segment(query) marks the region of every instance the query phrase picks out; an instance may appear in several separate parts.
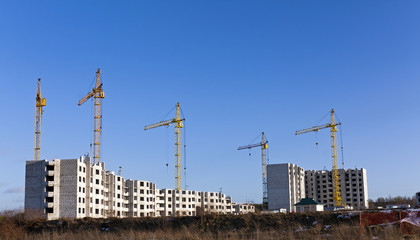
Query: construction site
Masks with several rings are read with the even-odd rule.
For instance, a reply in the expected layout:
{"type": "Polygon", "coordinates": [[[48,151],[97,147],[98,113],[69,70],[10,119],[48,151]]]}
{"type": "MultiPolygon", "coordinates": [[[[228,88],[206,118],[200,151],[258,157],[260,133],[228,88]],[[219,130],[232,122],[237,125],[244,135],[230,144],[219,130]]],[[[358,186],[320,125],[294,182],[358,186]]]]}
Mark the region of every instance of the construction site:
{"type": "Polygon", "coordinates": [[[0,8],[1,38],[0,62],[2,107],[0,149],[2,176],[0,180],[0,239],[131,239],[361,239],[420,239],[420,163],[419,90],[420,36],[420,1],[243,1],[75,1],[3,1],[0,8]]]}
{"type": "Polygon", "coordinates": [[[143,180],[125,179],[122,175],[122,166],[117,174],[112,171],[106,170],[105,163],[100,160],[102,121],[101,101],[105,96],[102,86],[100,68],[96,73],[95,88],[79,101],[79,106],[93,97],[94,103],[93,156],[82,156],[76,159],[65,159],[41,160],[40,154],[41,148],[41,120],[43,109],[46,105],[46,99],[41,97],[41,82],[39,78],[36,93],[35,136],[34,159],[26,162],[25,187],[25,211],[39,210],[50,220],[64,218],[78,218],[91,217],[95,218],[120,217],[195,216],[201,214],[244,214],[255,211],[255,207],[251,204],[245,203],[240,204],[232,202],[232,198],[221,192],[207,192],[181,189],[181,130],[185,119],[181,118],[179,102],[176,106],[176,114],[174,118],[145,126],[144,131],[157,127],[175,125],[175,185],[173,189],[159,189],[155,183],[143,180]]]}
{"type": "Polygon", "coordinates": [[[328,129],[330,133],[331,170],[307,170],[293,163],[268,164],[268,156],[269,142],[264,131],[257,137],[258,142],[238,147],[237,150],[261,149],[261,163],[262,189],[261,204],[249,203],[235,203],[231,197],[220,190],[211,192],[182,188],[182,167],[186,171],[185,163],[182,162],[182,131],[185,119],[178,102],[174,107],[175,117],[145,126],[144,130],[173,125],[175,129],[174,158],[174,188],[161,188],[151,181],[125,178],[121,166],[117,173],[106,169],[105,162],[101,160],[102,100],[105,96],[101,79],[101,70],[97,69],[95,87],[78,102],[79,106],[93,98],[94,109],[92,155],[87,154],[75,159],[61,159],[43,160],[41,156],[41,122],[46,100],[41,94],[41,80],[38,79],[35,102],[35,131],[34,160],[26,161],[25,180],[25,220],[19,219],[18,215],[0,220],[0,236],[26,238],[32,237],[39,238],[45,231],[54,236],[61,236],[62,228],[71,227],[63,232],[73,231],[69,238],[77,238],[77,233],[83,233],[93,239],[105,234],[112,239],[122,234],[127,235],[127,231],[133,231],[136,237],[174,239],[184,238],[185,234],[193,238],[206,238],[213,239],[217,233],[218,238],[258,238],[263,237],[272,239],[311,238],[313,234],[336,239],[342,233],[352,236],[393,236],[397,238],[402,234],[414,235],[418,232],[418,221],[420,214],[419,210],[369,211],[367,172],[364,168],[347,169],[338,167],[337,134],[341,122],[337,121],[334,108],[329,113],[329,122],[309,128],[296,131],[296,135],[328,129]],[[394,226],[399,222],[399,227],[387,232],[377,226],[387,222],[394,226]],[[289,236],[279,232],[280,229],[288,229],[289,236]],[[36,221],[37,225],[32,225],[30,221],[36,221]],[[290,229],[296,229],[292,235],[290,229]]]}
{"type": "MultiPolygon", "coordinates": [[[[63,159],[41,160],[41,120],[46,101],[41,94],[41,80],[38,79],[35,102],[35,135],[34,160],[26,161],[25,182],[25,210],[39,210],[50,220],[63,218],[152,217],[181,216],[194,216],[206,214],[243,214],[255,212],[255,205],[247,203],[235,203],[231,197],[219,191],[207,192],[196,190],[182,189],[182,167],[186,165],[182,163],[182,141],[181,132],[185,118],[181,116],[180,103],[176,104],[174,118],[144,126],[144,130],[173,125],[175,130],[174,157],[174,189],[161,189],[155,183],[145,180],[124,179],[121,166],[117,173],[106,169],[101,157],[102,109],[102,100],[105,96],[101,79],[101,72],[98,68],[94,88],[78,102],[79,106],[92,99],[94,107],[92,155],[88,154],[74,159],[63,159]]],[[[313,170],[306,170],[292,163],[274,164],[267,164],[268,141],[263,131],[260,142],[240,147],[236,150],[261,148],[262,172],[262,211],[267,213],[288,212],[302,212],[368,209],[367,173],[365,169],[339,169],[337,161],[337,128],[341,123],[336,121],[334,109],[330,113],[330,122],[325,124],[307,129],[296,131],[296,135],[328,129],[330,130],[332,169],[319,171],[313,170]]]]}

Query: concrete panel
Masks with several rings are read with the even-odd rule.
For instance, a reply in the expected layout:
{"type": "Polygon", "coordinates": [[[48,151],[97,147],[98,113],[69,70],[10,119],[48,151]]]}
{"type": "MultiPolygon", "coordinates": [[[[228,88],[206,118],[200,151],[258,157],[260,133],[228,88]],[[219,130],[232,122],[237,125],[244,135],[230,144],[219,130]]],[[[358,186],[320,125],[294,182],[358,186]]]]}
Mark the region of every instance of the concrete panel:
{"type": "Polygon", "coordinates": [[[60,207],[60,218],[76,218],[77,208],[77,170],[78,172],[77,163],[78,159],[73,159],[69,160],[60,160],[61,164],[60,181],[60,191],[59,195],[60,201],[59,205],[60,207]]]}
{"type": "Polygon", "coordinates": [[[37,209],[45,212],[46,203],[45,202],[45,188],[46,184],[45,180],[46,174],[46,161],[26,161],[25,182],[25,209],[37,209]]]}
{"type": "Polygon", "coordinates": [[[290,188],[289,173],[288,169],[290,164],[273,164],[267,166],[267,176],[268,204],[268,208],[271,210],[279,209],[283,208],[288,210],[286,211],[290,211],[290,188]]]}

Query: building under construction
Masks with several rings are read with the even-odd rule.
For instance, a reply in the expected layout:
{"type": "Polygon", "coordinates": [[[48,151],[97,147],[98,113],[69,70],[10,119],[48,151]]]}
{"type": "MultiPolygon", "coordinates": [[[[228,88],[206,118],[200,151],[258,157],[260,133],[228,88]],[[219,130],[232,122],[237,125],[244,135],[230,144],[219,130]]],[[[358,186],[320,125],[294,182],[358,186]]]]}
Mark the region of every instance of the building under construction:
{"type": "Polygon", "coordinates": [[[25,188],[25,209],[39,210],[45,214],[48,219],[94,217],[92,218],[115,217],[142,217],[165,216],[193,216],[201,214],[214,213],[229,214],[254,212],[253,206],[232,203],[231,198],[220,192],[205,192],[186,190],[181,190],[181,129],[185,119],[181,118],[180,105],[176,104],[176,113],[174,118],[146,126],[145,130],[163,126],[175,125],[175,189],[157,189],[155,184],[149,181],[125,179],[119,174],[106,170],[104,162],[100,162],[100,147],[102,127],[102,100],[105,96],[102,86],[100,68],[96,73],[95,87],[78,102],[79,107],[90,99],[94,99],[93,162],[90,157],[82,157],[78,159],[56,159],[52,161],[40,160],[41,141],[41,119],[46,100],[41,97],[41,83],[39,78],[37,85],[35,111],[35,136],[34,161],[26,161],[25,188]]]}
{"type": "Polygon", "coordinates": [[[111,171],[106,171],[104,162],[91,162],[90,157],[82,157],[78,159],[56,159],[52,161],[26,161],[25,209],[39,210],[44,213],[48,219],[93,217],[91,218],[118,217],[147,217],[170,216],[193,216],[212,213],[225,214],[240,214],[254,211],[253,206],[232,203],[231,198],[220,192],[205,192],[189,190],[167,189],[158,189],[154,183],[148,181],[127,179],[111,171]]]}
{"type": "MultiPolygon", "coordinates": [[[[94,99],[94,115],[92,160],[88,157],[82,157],[78,159],[57,159],[52,161],[40,160],[41,142],[41,119],[46,100],[41,97],[41,87],[39,78],[36,92],[35,135],[34,160],[26,162],[25,203],[25,209],[38,209],[43,211],[50,220],[65,217],[77,218],[86,217],[125,217],[170,216],[193,216],[208,213],[224,213],[228,214],[253,211],[255,209],[247,205],[236,205],[232,203],[231,199],[220,192],[201,192],[181,189],[181,172],[182,168],[181,153],[181,130],[184,126],[185,117],[181,116],[182,111],[178,102],[174,108],[176,117],[145,126],[145,130],[166,126],[175,125],[175,184],[174,189],[157,189],[154,183],[148,181],[125,179],[119,174],[106,170],[105,165],[100,159],[102,123],[102,100],[105,96],[101,79],[101,72],[99,68],[96,73],[95,87],[78,102],[79,107],[90,99],[94,99]]],[[[337,160],[337,139],[336,134],[341,124],[332,108],[330,122],[325,124],[297,131],[296,135],[317,131],[330,128],[332,171],[305,171],[301,168],[293,164],[283,164],[267,165],[268,159],[267,154],[268,142],[263,131],[261,135],[261,142],[239,147],[238,150],[256,148],[261,148],[263,204],[270,209],[284,209],[288,211],[294,211],[294,204],[298,203],[302,198],[308,197],[313,198],[324,204],[328,208],[338,208],[349,206],[360,209],[368,208],[366,170],[338,169],[337,160]]]]}
{"type": "MultiPolygon", "coordinates": [[[[334,210],[354,208],[357,209],[364,209],[368,208],[367,178],[366,169],[344,169],[344,161],[342,170],[338,168],[337,145],[337,136],[338,128],[341,124],[333,108],[330,113],[330,121],[324,124],[315,126],[294,132],[297,135],[319,131],[323,129],[330,129],[331,153],[332,169],[323,171],[309,170],[306,171],[302,168],[290,163],[268,165],[267,193],[268,197],[268,208],[272,210],[295,211],[295,206],[302,198],[311,198],[324,205],[326,210],[334,210]]],[[[343,149],[342,143],[340,148],[343,149]]]]}
{"type": "MultiPolygon", "coordinates": [[[[291,163],[285,163],[283,164],[274,164],[268,165],[268,208],[271,210],[278,210],[282,209],[291,212],[295,211],[295,204],[304,198],[312,198],[323,204],[326,209],[334,209],[333,183],[333,178],[332,171],[326,170],[306,170],[291,163]]],[[[350,207],[354,209],[368,209],[367,173],[365,168],[359,169],[338,169],[340,193],[343,198],[343,207],[350,207]]]]}

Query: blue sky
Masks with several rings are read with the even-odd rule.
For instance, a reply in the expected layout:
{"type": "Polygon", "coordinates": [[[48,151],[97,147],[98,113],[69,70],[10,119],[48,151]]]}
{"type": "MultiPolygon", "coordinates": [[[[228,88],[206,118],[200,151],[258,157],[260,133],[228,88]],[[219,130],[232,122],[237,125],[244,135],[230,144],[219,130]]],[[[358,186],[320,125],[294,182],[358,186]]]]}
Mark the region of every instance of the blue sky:
{"type": "Polygon", "coordinates": [[[295,131],[318,123],[333,107],[342,122],[345,167],[367,168],[369,198],[374,199],[381,196],[412,195],[419,190],[420,118],[419,90],[420,86],[420,18],[418,1],[242,1],[43,1],[39,2],[5,1],[0,2],[0,95],[3,99],[1,119],[0,159],[2,173],[0,179],[0,210],[23,207],[25,162],[33,158],[35,90],[37,78],[42,78],[42,94],[47,98],[42,127],[41,158],[76,158],[88,152],[92,140],[93,108],[91,100],[79,107],[76,103],[91,89],[97,67],[101,68],[105,94],[103,113],[102,158],[109,170],[118,171],[119,166],[124,166],[123,177],[148,180],[163,188],[174,187],[173,127],[143,131],[144,125],[160,121],[179,100],[186,118],[187,164],[187,184],[191,190],[222,191],[238,202],[262,200],[260,149],[237,151],[237,147],[248,144],[264,130],[268,138],[270,163],[292,162],[306,169],[331,169],[329,131],[295,136],[295,131]]]}

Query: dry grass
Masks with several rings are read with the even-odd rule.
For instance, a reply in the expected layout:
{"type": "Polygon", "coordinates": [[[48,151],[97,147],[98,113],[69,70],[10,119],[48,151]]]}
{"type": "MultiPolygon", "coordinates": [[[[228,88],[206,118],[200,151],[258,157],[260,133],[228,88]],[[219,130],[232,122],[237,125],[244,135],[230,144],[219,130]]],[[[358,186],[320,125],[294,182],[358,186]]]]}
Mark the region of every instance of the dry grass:
{"type": "Polygon", "coordinates": [[[286,231],[280,231],[262,232],[256,231],[252,233],[238,233],[230,232],[208,233],[200,233],[196,231],[191,231],[187,229],[180,231],[162,231],[148,232],[132,230],[115,233],[107,233],[99,231],[95,231],[65,232],[61,233],[57,232],[46,232],[34,234],[18,232],[17,235],[2,237],[0,239],[22,239],[39,240],[66,239],[81,239],[94,240],[98,239],[105,240],[130,239],[130,240],[151,239],[163,239],[167,240],[184,239],[230,239],[234,240],[245,239],[292,239],[290,240],[299,239],[340,239],[345,240],[382,239],[386,240],[401,239],[420,239],[419,235],[404,236],[400,235],[398,230],[394,228],[385,228],[373,235],[368,234],[361,236],[358,227],[340,227],[326,233],[318,230],[310,230],[302,232],[295,232],[294,230],[286,231]]]}
{"type": "Polygon", "coordinates": [[[298,214],[223,216],[214,216],[174,218],[104,219],[84,219],[52,221],[45,221],[36,214],[10,213],[3,213],[0,222],[0,239],[31,239],[36,240],[63,239],[99,239],[103,240],[126,239],[157,239],[161,240],[186,239],[230,239],[234,240],[245,239],[333,239],[353,240],[376,239],[420,239],[420,232],[417,228],[409,235],[401,234],[398,226],[366,228],[364,236],[360,234],[360,228],[356,216],[342,221],[337,220],[337,214],[320,214],[306,215],[298,214]]]}

